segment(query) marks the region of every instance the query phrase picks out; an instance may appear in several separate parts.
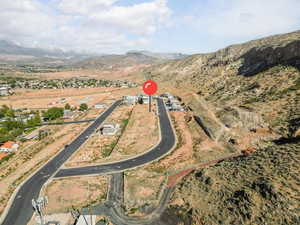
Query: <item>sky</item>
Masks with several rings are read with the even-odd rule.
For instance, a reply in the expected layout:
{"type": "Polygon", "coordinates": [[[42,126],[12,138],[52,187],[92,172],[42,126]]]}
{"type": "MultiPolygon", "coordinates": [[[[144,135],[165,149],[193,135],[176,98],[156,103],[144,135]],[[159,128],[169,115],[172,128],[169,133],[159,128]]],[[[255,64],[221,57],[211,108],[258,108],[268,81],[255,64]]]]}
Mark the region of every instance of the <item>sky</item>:
{"type": "Polygon", "coordinates": [[[294,0],[12,0],[0,0],[0,39],[12,41],[23,46],[53,49],[59,48],[68,51],[103,54],[122,53],[132,50],[147,50],[157,52],[179,52],[188,54],[212,52],[232,44],[240,43],[267,36],[300,30],[300,0],[294,0]]]}

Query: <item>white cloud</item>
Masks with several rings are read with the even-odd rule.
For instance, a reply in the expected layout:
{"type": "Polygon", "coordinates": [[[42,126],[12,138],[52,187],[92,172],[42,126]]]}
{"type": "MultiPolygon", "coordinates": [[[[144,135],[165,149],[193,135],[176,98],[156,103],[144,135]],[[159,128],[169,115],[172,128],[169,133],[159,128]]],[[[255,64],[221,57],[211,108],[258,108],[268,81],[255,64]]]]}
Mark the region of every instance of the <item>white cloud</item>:
{"type": "Polygon", "coordinates": [[[54,28],[54,22],[52,18],[46,14],[47,8],[42,6],[38,1],[32,0],[17,0],[13,1],[5,0],[1,0],[0,17],[0,38],[18,41],[24,41],[28,40],[32,36],[41,36],[50,31],[54,28]]]}
{"type": "Polygon", "coordinates": [[[116,2],[121,1],[119,0],[57,0],[58,7],[62,12],[70,14],[74,14],[87,15],[91,13],[91,12],[95,12],[99,10],[101,11],[112,5],[116,2]]]}
{"type": "Polygon", "coordinates": [[[216,5],[215,9],[208,9],[209,13],[201,11],[192,17],[187,16],[183,19],[189,23],[193,22],[201,29],[205,32],[218,37],[224,37],[228,38],[235,37],[245,38],[263,36],[290,31],[294,29],[300,21],[300,15],[299,11],[300,7],[300,0],[250,0],[252,1],[244,0],[227,0],[225,1],[219,1],[221,6],[216,5]]]}
{"type": "Polygon", "coordinates": [[[171,11],[167,6],[167,0],[154,0],[151,2],[134,4],[127,6],[115,5],[121,0],[53,0],[47,3],[43,3],[37,0],[1,0],[0,17],[0,39],[11,40],[27,46],[37,46],[62,48],[68,50],[102,52],[107,52],[126,51],[126,48],[146,46],[149,42],[149,35],[154,33],[168,22],[171,11]]]}
{"type": "Polygon", "coordinates": [[[91,15],[91,18],[99,23],[114,26],[120,28],[127,29],[135,33],[140,34],[152,34],[162,25],[166,25],[171,14],[171,10],[166,6],[167,0],[157,0],[152,2],[137,4],[132,6],[126,7],[116,6],[109,9],[100,13],[96,12],[91,15]]]}

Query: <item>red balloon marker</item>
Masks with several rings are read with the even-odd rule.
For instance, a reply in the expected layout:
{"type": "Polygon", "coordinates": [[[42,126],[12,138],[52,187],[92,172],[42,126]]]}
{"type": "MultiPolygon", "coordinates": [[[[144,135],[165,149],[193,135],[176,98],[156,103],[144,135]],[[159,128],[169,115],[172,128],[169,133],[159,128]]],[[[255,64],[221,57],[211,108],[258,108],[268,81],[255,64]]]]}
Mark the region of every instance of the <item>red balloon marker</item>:
{"type": "Polygon", "coordinates": [[[143,89],[144,93],[150,96],[155,94],[157,90],[157,83],[151,80],[146,81],[143,85],[143,89]]]}

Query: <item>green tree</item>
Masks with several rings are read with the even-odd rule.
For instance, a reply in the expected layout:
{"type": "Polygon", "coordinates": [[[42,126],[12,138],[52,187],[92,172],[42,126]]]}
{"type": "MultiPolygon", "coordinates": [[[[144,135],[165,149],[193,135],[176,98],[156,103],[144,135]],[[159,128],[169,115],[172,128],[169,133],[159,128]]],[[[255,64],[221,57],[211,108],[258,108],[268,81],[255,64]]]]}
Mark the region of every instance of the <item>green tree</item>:
{"type": "Polygon", "coordinates": [[[39,114],[40,113],[36,113],[34,117],[31,119],[27,121],[27,126],[31,127],[38,126],[41,124],[41,118],[39,114]]]}
{"type": "Polygon", "coordinates": [[[5,116],[10,118],[14,118],[15,116],[14,110],[10,108],[6,113],[5,116]]]}
{"type": "Polygon", "coordinates": [[[70,110],[71,108],[70,104],[66,103],[68,104],[65,104],[64,108],[67,110],[70,110]]]}
{"type": "Polygon", "coordinates": [[[79,108],[79,111],[86,111],[88,109],[88,105],[86,103],[82,103],[79,108]]]}
{"type": "Polygon", "coordinates": [[[49,120],[54,120],[62,117],[64,113],[64,109],[59,107],[51,107],[53,108],[49,108],[46,112],[43,113],[43,117],[48,119],[49,120]]]}
{"type": "Polygon", "coordinates": [[[10,108],[6,105],[2,105],[2,107],[0,109],[0,118],[5,117],[10,108]]]}

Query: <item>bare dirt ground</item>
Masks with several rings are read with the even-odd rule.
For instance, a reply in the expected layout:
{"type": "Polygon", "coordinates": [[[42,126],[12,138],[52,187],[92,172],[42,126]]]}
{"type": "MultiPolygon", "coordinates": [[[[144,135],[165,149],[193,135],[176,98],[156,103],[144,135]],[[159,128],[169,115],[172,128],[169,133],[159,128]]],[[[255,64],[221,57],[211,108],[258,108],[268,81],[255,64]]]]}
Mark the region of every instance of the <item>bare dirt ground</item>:
{"type": "MultiPolygon", "coordinates": [[[[111,155],[113,159],[119,160],[124,159],[140,154],[149,150],[158,143],[159,139],[158,121],[157,116],[154,112],[150,113],[148,109],[148,105],[136,105],[133,110],[128,124],[117,145],[115,150],[111,155]]],[[[152,109],[156,111],[156,103],[152,103],[152,109]]]]}
{"type": "Polygon", "coordinates": [[[69,71],[58,72],[46,73],[37,73],[33,76],[38,77],[46,79],[61,79],[65,78],[82,77],[86,77],[99,79],[116,80],[130,80],[137,81],[139,80],[139,76],[137,76],[133,73],[136,73],[146,66],[147,65],[140,65],[138,66],[131,66],[123,68],[118,70],[112,71],[100,71],[96,69],[85,69],[69,71]]]}
{"type": "Polygon", "coordinates": [[[78,106],[82,102],[84,102],[91,106],[106,99],[111,96],[111,91],[115,91],[119,89],[113,88],[90,88],[86,89],[64,89],[60,90],[56,89],[32,90],[17,90],[15,95],[0,99],[0,105],[6,105],[11,106],[17,108],[47,108],[55,106],[58,107],[63,107],[67,103],[73,106],[78,106]]]}
{"type": "MultiPolygon", "coordinates": [[[[60,224],[61,225],[68,225],[73,224],[76,222],[70,213],[59,213],[57,214],[45,215],[45,219],[48,223],[48,221],[54,222],[58,221],[60,224]]],[[[38,216],[34,215],[30,221],[29,221],[27,225],[36,225],[39,221],[39,220],[38,216]]]]}
{"type": "Polygon", "coordinates": [[[88,177],[82,177],[59,179],[55,179],[48,183],[43,192],[48,198],[49,202],[46,208],[46,214],[50,214],[68,212],[72,207],[76,208],[80,208],[105,201],[107,192],[107,177],[103,176],[90,176],[88,177]]]}
{"type": "Polygon", "coordinates": [[[124,196],[125,203],[127,210],[128,214],[134,216],[139,216],[143,215],[146,209],[145,206],[154,206],[158,204],[160,192],[166,181],[166,177],[164,175],[157,173],[148,171],[146,166],[138,169],[125,172],[124,187],[125,191],[124,196]]]}
{"type": "Polygon", "coordinates": [[[116,135],[112,136],[106,136],[102,135],[99,131],[92,135],[82,147],[65,163],[65,167],[69,167],[83,166],[90,165],[96,163],[109,161],[111,158],[109,152],[111,151],[113,152],[116,143],[121,134],[122,129],[124,126],[124,120],[128,119],[131,113],[132,107],[123,106],[119,106],[116,110],[115,109],[103,124],[120,124],[120,129],[116,135]]]}
{"type": "MultiPolygon", "coordinates": [[[[148,112],[148,105],[137,105],[135,106],[121,106],[116,110],[112,114],[104,123],[117,123],[121,125],[121,131],[125,119],[129,119],[126,128],[122,134],[119,131],[119,134],[115,136],[104,136],[98,133],[89,138],[88,142],[66,163],[67,167],[81,166],[90,165],[96,163],[102,163],[121,160],[129,158],[147,151],[159,142],[157,115],[153,112],[148,112]],[[113,150],[108,157],[102,154],[109,148],[113,148],[113,150]]],[[[152,108],[155,112],[156,108],[156,103],[153,103],[152,108]]]]}

